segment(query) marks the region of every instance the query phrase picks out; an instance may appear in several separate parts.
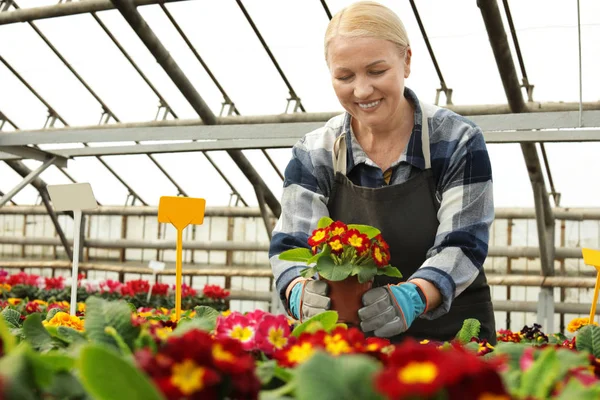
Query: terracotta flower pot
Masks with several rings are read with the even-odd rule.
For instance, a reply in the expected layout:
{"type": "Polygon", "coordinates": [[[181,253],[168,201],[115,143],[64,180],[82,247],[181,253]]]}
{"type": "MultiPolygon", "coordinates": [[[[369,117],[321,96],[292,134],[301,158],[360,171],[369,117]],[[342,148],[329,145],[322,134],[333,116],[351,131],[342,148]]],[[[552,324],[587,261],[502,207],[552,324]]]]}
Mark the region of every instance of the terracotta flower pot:
{"type": "Polygon", "coordinates": [[[331,300],[331,305],[330,309],[338,312],[338,321],[350,325],[358,326],[360,322],[358,314],[358,310],[363,307],[362,300],[362,295],[372,287],[373,280],[363,283],[359,283],[357,276],[351,276],[346,279],[341,281],[331,281],[321,277],[322,280],[326,281],[329,286],[329,296],[331,300]]]}

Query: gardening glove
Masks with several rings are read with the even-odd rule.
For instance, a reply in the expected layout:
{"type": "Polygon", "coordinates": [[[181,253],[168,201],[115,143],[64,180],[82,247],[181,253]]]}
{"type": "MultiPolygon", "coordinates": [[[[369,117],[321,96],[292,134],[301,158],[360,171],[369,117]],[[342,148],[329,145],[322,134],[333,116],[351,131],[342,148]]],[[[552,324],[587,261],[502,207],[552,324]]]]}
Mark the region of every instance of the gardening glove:
{"type": "Polygon", "coordinates": [[[289,298],[290,310],[295,318],[301,321],[308,319],[329,309],[331,301],[328,296],[329,288],[326,282],[318,280],[305,280],[295,284],[290,294],[289,298]]]}
{"type": "Polygon", "coordinates": [[[360,325],[363,332],[369,332],[374,331],[374,335],[378,337],[391,337],[404,332],[410,327],[414,320],[424,312],[426,308],[426,300],[423,294],[419,294],[420,290],[416,284],[410,283],[402,283],[397,285],[388,285],[384,287],[378,287],[370,290],[365,293],[362,298],[364,307],[358,310],[358,314],[361,321],[360,325]]]}

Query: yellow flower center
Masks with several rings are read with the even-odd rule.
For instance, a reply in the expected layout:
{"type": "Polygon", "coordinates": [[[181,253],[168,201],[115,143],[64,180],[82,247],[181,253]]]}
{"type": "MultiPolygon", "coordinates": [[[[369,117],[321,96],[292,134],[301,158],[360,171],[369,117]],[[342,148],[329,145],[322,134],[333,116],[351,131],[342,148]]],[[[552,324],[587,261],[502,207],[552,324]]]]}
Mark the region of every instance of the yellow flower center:
{"type": "Polygon", "coordinates": [[[356,247],[362,247],[363,245],[363,238],[359,237],[360,236],[353,235],[348,241],[351,246],[356,247]]]}
{"type": "Polygon", "coordinates": [[[230,315],[231,314],[231,310],[226,310],[222,312],[221,311],[221,315],[225,317],[230,315]]]}
{"type": "Polygon", "coordinates": [[[33,302],[43,306],[47,306],[48,304],[47,302],[42,300],[36,299],[37,300],[33,300],[33,302]]]}
{"type": "Polygon", "coordinates": [[[345,231],[345,229],[341,227],[335,227],[337,228],[333,229],[332,234],[334,236],[341,236],[345,231]]]}
{"type": "Polygon", "coordinates": [[[222,345],[220,343],[216,343],[213,347],[212,352],[213,356],[216,360],[225,362],[232,363],[236,360],[235,359],[234,355],[227,351],[223,349],[222,345]]]}
{"type": "Polygon", "coordinates": [[[171,383],[179,389],[186,396],[203,389],[203,378],[205,374],[205,368],[199,366],[192,360],[188,359],[181,363],[175,364],[172,368],[172,372],[171,383]]]}
{"type": "Polygon", "coordinates": [[[408,384],[429,384],[438,376],[438,367],[433,363],[428,361],[420,362],[413,361],[407,364],[405,367],[398,371],[398,379],[401,383],[408,384]]]}
{"type": "Polygon", "coordinates": [[[324,230],[320,230],[316,232],[314,236],[313,234],[313,240],[316,241],[321,241],[325,236],[325,232],[324,230]]]}
{"type": "Polygon", "coordinates": [[[326,337],[325,339],[326,351],[333,355],[339,355],[343,353],[347,353],[351,352],[351,348],[348,343],[348,342],[340,338],[336,338],[326,337]]]}
{"type": "Polygon", "coordinates": [[[290,348],[288,352],[287,357],[289,362],[300,363],[304,362],[311,357],[314,352],[314,349],[310,343],[304,343],[301,345],[295,345],[290,348]]]}
{"type": "Polygon", "coordinates": [[[269,330],[268,337],[268,341],[277,349],[281,349],[287,344],[288,340],[285,336],[282,328],[273,328],[269,330]]]}
{"type": "Polygon", "coordinates": [[[420,340],[420,344],[428,344],[430,341],[426,339],[425,339],[421,341],[420,340]]]}
{"type": "Polygon", "coordinates": [[[172,328],[170,327],[159,327],[161,328],[157,328],[155,332],[156,337],[157,337],[162,340],[166,340],[170,335],[172,332],[172,328]]]}
{"type": "Polygon", "coordinates": [[[380,248],[379,249],[378,247],[374,249],[374,254],[373,254],[376,260],[380,262],[384,259],[383,258],[380,248]]]}
{"type": "Polygon", "coordinates": [[[331,246],[332,250],[337,251],[343,249],[343,243],[338,239],[335,240],[328,243],[331,246]]]}
{"type": "Polygon", "coordinates": [[[238,340],[242,342],[246,342],[252,338],[253,332],[249,327],[244,327],[240,325],[236,325],[232,330],[231,333],[231,337],[238,340]]]}

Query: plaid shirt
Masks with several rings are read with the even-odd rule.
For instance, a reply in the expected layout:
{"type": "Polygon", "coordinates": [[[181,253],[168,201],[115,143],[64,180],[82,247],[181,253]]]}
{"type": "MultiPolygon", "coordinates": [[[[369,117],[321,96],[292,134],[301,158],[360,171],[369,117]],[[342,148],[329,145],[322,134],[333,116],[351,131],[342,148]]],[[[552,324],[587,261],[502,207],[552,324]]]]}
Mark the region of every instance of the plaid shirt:
{"type": "MultiPolygon", "coordinates": [[[[440,223],[433,247],[426,253],[426,259],[420,268],[408,279],[421,278],[430,282],[438,288],[442,296],[442,305],[423,316],[431,320],[447,313],[454,298],[464,291],[474,280],[482,269],[488,250],[489,228],[494,218],[491,164],[481,130],[473,122],[441,107],[429,121],[431,166],[436,185],[436,196],[441,205],[437,215],[440,223]]],[[[415,94],[407,87],[404,94],[415,106],[415,123],[409,143],[401,156],[385,173],[367,156],[350,129],[350,117],[347,113],[333,118],[322,127],[305,135],[292,149],[292,158],[286,169],[282,202],[282,213],[274,230],[269,253],[270,261],[282,302],[286,304],[285,291],[290,282],[299,276],[299,271],[307,266],[292,262],[279,260],[278,255],[285,250],[298,247],[309,247],[307,241],[322,216],[328,215],[327,203],[334,183],[332,148],[336,137],[345,132],[349,133],[347,177],[356,185],[372,188],[400,184],[422,173],[426,167],[421,145],[421,110],[415,94]]]]}

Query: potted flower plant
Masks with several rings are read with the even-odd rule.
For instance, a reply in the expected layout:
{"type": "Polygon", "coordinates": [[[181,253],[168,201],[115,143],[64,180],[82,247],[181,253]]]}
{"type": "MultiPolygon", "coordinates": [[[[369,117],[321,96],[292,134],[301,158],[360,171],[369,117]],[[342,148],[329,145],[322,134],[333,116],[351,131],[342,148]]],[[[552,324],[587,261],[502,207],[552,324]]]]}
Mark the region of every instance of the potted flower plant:
{"type": "Polygon", "coordinates": [[[388,245],[377,228],[366,225],[351,224],[347,225],[340,221],[334,221],[328,217],[324,217],[319,220],[317,228],[308,239],[309,248],[298,248],[287,250],[280,254],[279,258],[283,260],[302,262],[307,264],[307,268],[300,271],[302,276],[308,278],[318,274],[321,279],[327,281],[329,288],[329,296],[331,300],[331,309],[337,311],[341,322],[353,324],[358,324],[358,309],[362,307],[362,294],[371,288],[375,276],[382,275],[401,278],[402,275],[398,269],[390,265],[390,254],[388,245]]]}

